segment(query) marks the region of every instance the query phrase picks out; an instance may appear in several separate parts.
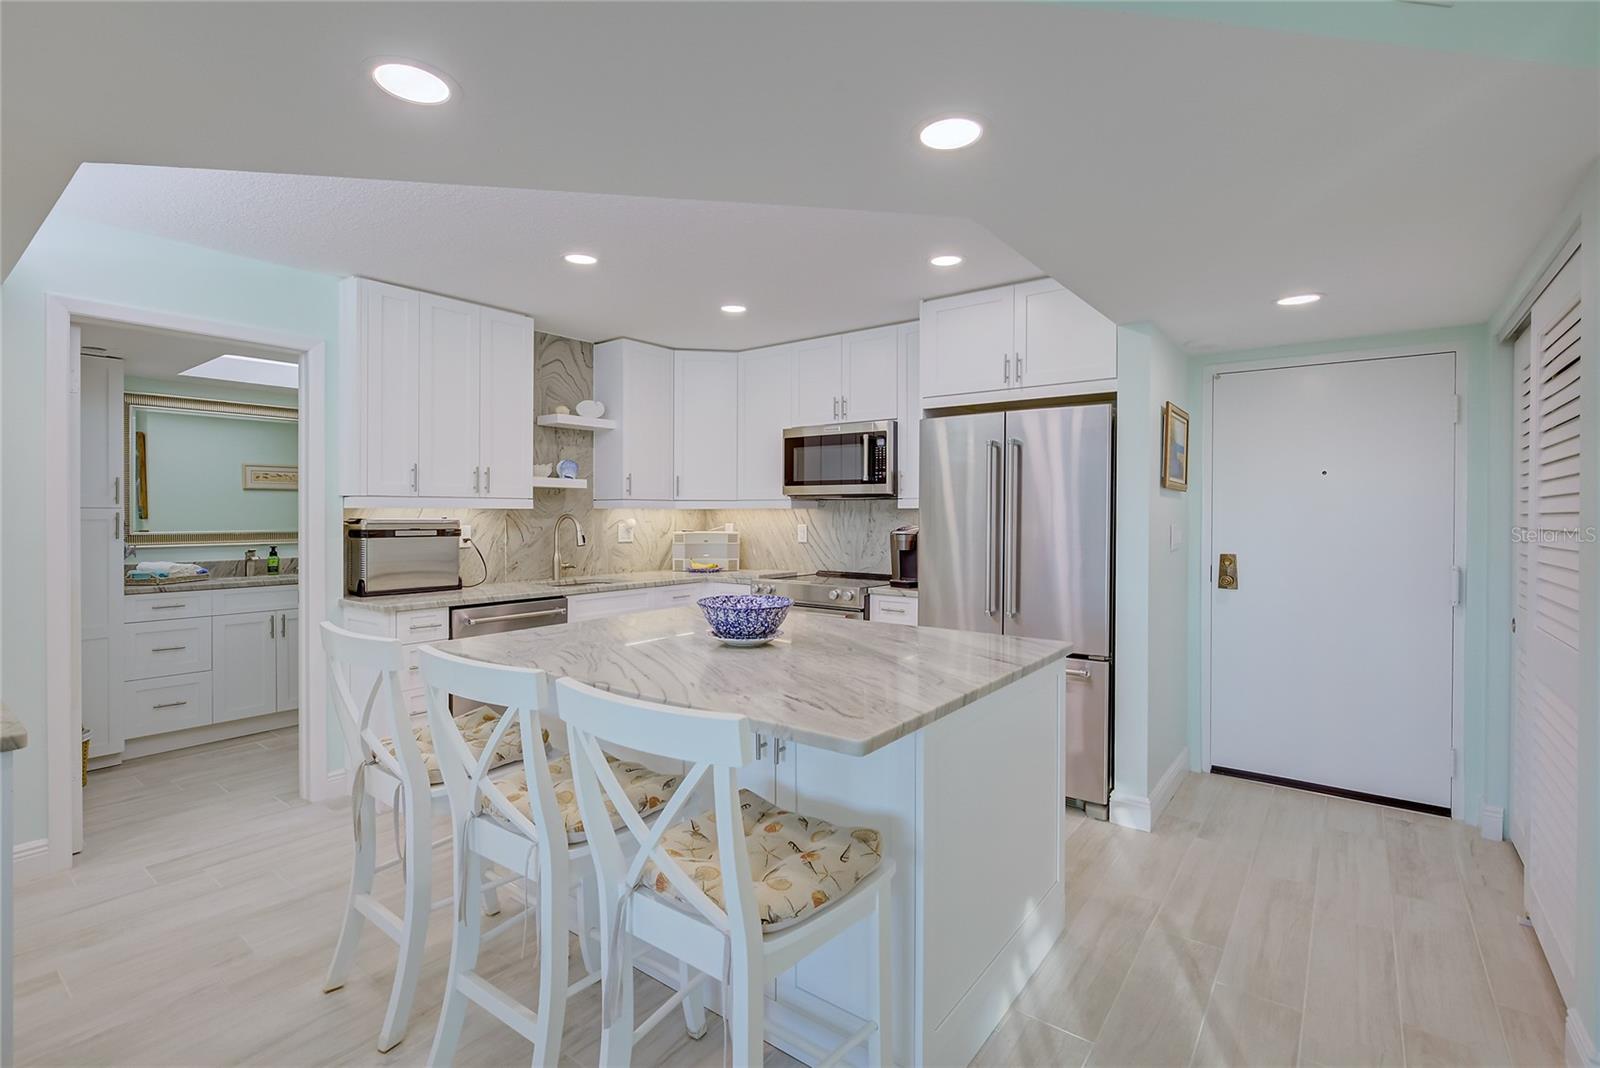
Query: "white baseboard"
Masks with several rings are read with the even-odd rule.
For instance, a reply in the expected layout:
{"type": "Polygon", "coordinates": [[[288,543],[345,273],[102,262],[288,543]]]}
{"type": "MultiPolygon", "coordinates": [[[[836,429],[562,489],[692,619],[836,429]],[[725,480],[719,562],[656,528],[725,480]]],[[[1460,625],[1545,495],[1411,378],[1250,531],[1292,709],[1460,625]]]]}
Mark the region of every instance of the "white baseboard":
{"type": "Polygon", "coordinates": [[[1503,841],[1505,824],[1503,807],[1484,804],[1481,809],[1479,824],[1480,832],[1483,838],[1492,841],[1503,841]]]}
{"type": "Polygon", "coordinates": [[[1114,789],[1110,797],[1108,809],[1108,820],[1116,825],[1148,832],[1172,798],[1189,769],[1189,753],[1185,747],[1163,773],[1149,797],[1131,794],[1114,789]]]}
{"type": "Polygon", "coordinates": [[[16,844],[13,850],[13,878],[15,882],[20,882],[52,872],[48,838],[38,838],[16,844]]]}
{"type": "Polygon", "coordinates": [[[1569,1009],[1566,1018],[1564,1056],[1566,1068],[1597,1068],[1600,1064],[1600,1057],[1597,1053],[1594,1043],[1588,1034],[1577,1011],[1569,1009]]]}
{"type": "Polygon", "coordinates": [[[347,796],[350,790],[347,770],[342,768],[336,771],[330,772],[320,788],[314,782],[311,787],[311,795],[308,800],[314,803],[320,803],[337,799],[347,796]]]}

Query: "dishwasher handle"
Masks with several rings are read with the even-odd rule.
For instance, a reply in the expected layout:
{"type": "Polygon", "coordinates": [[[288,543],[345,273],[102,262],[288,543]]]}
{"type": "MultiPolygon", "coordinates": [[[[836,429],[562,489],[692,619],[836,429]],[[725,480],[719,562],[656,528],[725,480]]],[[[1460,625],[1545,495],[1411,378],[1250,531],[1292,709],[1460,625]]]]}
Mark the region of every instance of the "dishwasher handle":
{"type": "Polygon", "coordinates": [[[481,618],[465,615],[460,616],[460,622],[465,628],[486,623],[502,623],[540,618],[559,617],[565,618],[567,614],[567,608],[556,608],[493,616],[481,618]]]}

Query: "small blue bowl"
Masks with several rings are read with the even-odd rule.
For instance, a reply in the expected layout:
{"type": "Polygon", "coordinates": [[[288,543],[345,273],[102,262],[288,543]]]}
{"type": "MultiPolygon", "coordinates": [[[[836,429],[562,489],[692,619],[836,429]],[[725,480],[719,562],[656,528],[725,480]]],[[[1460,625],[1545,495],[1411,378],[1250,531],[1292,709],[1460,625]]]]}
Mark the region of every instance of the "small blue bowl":
{"type": "Polygon", "coordinates": [[[793,603],[790,598],[773,595],[716,595],[700,598],[697,602],[717,638],[756,639],[768,637],[777,632],[793,603]]]}

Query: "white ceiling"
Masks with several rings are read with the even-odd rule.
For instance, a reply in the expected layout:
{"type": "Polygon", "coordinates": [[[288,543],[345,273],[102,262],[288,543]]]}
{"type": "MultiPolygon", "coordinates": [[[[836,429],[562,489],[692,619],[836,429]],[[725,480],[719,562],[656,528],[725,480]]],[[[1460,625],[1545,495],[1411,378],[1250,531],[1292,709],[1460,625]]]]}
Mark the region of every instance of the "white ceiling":
{"type": "Polygon", "coordinates": [[[172,378],[184,371],[223,354],[251,356],[293,363],[299,363],[299,352],[249,345],[193,334],[158,330],[120,324],[89,322],[81,325],[81,344],[86,351],[95,348],[105,350],[94,354],[122,358],[124,375],[151,378],[172,378]]]}
{"type": "Polygon", "coordinates": [[[366,276],[532,314],[541,330],[586,340],[628,336],[682,348],[738,349],[916,318],[917,299],[1037,277],[1043,272],[970,220],[911,215],[339,178],[86,164],[71,181],[56,210],[199,245],[329,274],[366,276]],[[966,257],[956,269],[933,268],[928,258],[950,250],[966,257]],[[565,264],[563,254],[582,251],[600,259],[593,267],[565,264]],[[750,309],[742,317],[722,314],[721,305],[737,303],[750,309]]]}
{"type": "MultiPolygon", "coordinates": [[[[1151,319],[1183,345],[1231,348],[1485,320],[1600,146],[1597,69],[1341,37],[1165,17],[1099,5],[946,3],[58,4],[0,4],[0,218],[6,269],[83,160],[967,217],[1120,322],[1151,319]],[[377,55],[410,55],[445,70],[462,88],[458,98],[439,108],[411,108],[383,95],[365,78],[365,60],[377,55]],[[914,141],[919,123],[948,110],[984,117],[988,135],[969,151],[935,156],[914,141]],[[1322,304],[1286,312],[1272,298],[1308,288],[1328,293],[1322,304]]],[[[1405,41],[1463,40],[1486,5],[1362,4],[1363,18],[1405,24],[1405,41]]],[[[1582,5],[1522,3],[1509,24],[1546,37],[1582,5]]],[[[781,247],[739,267],[738,282],[785,269],[781,247]]],[[[647,286],[615,291],[618,312],[647,286]]],[[[847,245],[832,270],[851,270],[847,245]]],[[[474,297],[462,283],[434,286],[474,297]]]]}

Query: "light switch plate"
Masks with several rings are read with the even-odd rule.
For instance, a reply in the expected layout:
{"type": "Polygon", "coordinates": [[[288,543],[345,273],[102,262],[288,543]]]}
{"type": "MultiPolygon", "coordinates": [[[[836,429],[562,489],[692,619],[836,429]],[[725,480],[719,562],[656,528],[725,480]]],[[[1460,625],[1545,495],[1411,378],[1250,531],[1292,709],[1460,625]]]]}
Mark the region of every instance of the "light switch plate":
{"type": "Polygon", "coordinates": [[[808,538],[808,528],[806,524],[802,523],[796,525],[796,530],[797,542],[803,544],[807,542],[808,538]]]}
{"type": "Polygon", "coordinates": [[[1184,530],[1180,524],[1169,524],[1169,551],[1176,552],[1182,547],[1184,540],[1184,530]]]}

